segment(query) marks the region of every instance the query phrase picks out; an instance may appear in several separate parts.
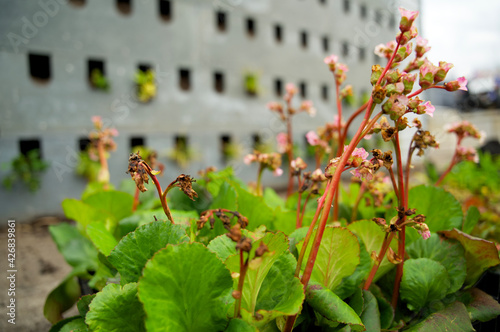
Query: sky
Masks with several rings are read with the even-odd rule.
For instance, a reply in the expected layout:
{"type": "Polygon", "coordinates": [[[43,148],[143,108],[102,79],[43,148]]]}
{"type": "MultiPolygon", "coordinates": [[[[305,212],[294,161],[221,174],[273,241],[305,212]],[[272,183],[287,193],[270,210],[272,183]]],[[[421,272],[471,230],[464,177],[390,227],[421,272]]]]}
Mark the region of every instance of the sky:
{"type": "Polygon", "coordinates": [[[495,70],[500,74],[500,0],[421,0],[421,27],[420,32],[423,37],[429,40],[429,44],[432,48],[427,56],[436,65],[440,60],[452,63],[456,66],[449,72],[450,78],[462,76],[470,78],[479,71],[490,72],[495,70]]]}

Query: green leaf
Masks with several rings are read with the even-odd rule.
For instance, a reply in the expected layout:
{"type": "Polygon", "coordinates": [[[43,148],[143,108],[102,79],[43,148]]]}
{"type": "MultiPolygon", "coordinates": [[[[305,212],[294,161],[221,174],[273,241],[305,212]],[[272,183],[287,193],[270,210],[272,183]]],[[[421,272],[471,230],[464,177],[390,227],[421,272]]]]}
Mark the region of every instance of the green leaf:
{"type": "Polygon", "coordinates": [[[360,264],[356,268],[355,272],[349,276],[344,278],[339,286],[335,287],[334,293],[338,295],[342,300],[352,295],[356,289],[360,286],[367,277],[370,271],[372,262],[370,255],[367,253],[365,245],[362,241],[358,241],[360,246],[360,264]]]}
{"type": "Polygon", "coordinates": [[[90,223],[96,221],[104,221],[109,218],[112,218],[109,214],[101,212],[92,206],[81,201],[76,199],[65,199],[62,203],[62,207],[66,217],[77,222],[84,228],[90,223]]]}
{"type": "Polygon", "coordinates": [[[390,328],[394,320],[395,315],[395,311],[390,302],[384,295],[382,291],[375,283],[370,286],[370,290],[375,297],[376,297],[380,314],[380,321],[381,329],[386,330],[390,328]]]}
{"type": "Polygon", "coordinates": [[[101,292],[97,293],[89,307],[90,309],[86,316],[85,321],[92,331],[114,332],[123,331],[146,331],[144,324],[145,314],[138,297],[136,283],[130,283],[122,286],[115,284],[108,284],[101,292]]]}
{"type": "Polygon", "coordinates": [[[211,251],[215,253],[222,261],[225,261],[229,256],[237,254],[236,245],[225,233],[211,240],[207,247],[211,251]]]}
{"type": "Polygon", "coordinates": [[[111,190],[106,191],[101,191],[91,195],[87,196],[82,202],[91,206],[98,211],[105,212],[111,216],[117,222],[122,219],[132,214],[133,196],[123,192],[119,191],[111,190]]]}
{"type": "Polygon", "coordinates": [[[470,234],[478,222],[480,217],[480,213],[477,207],[473,206],[471,206],[468,210],[463,223],[462,230],[465,233],[470,234]]]}
{"type": "Polygon", "coordinates": [[[218,191],[218,195],[214,197],[209,209],[220,209],[218,208],[227,209],[233,211],[238,209],[237,204],[237,196],[235,188],[228,182],[223,182],[220,187],[218,191]]]}
{"type": "MultiPolygon", "coordinates": [[[[296,230],[296,211],[283,210],[283,207],[277,207],[274,213],[275,218],[272,223],[271,229],[276,230],[282,231],[286,234],[290,234],[296,230]]],[[[303,216],[305,220],[308,216],[303,216]]]]}
{"type": "Polygon", "coordinates": [[[411,332],[447,331],[454,332],[468,332],[475,331],[472,326],[470,320],[467,310],[463,303],[459,302],[454,302],[454,303],[442,310],[432,314],[423,321],[404,331],[411,332]]]}
{"type": "MultiPolygon", "coordinates": [[[[347,229],[338,227],[326,227],[323,236],[311,277],[315,281],[319,282],[328,288],[333,291],[339,286],[343,279],[353,274],[360,262],[360,247],[356,236],[347,229]]],[[[304,269],[307,263],[307,258],[302,261],[302,269],[304,269]]],[[[305,257],[309,256],[311,245],[306,250],[305,257]]],[[[303,244],[303,241],[297,245],[299,251],[303,244]]]]}
{"type": "Polygon", "coordinates": [[[134,232],[130,233],[122,239],[108,257],[109,262],[119,271],[122,279],[122,284],[130,282],[137,282],[146,263],[156,252],[163,248],[168,244],[175,244],[185,242],[189,240],[185,233],[184,229],[179,225],[161,221],[155,221],[137,228],[134,232]]]}
{"type": "Polygon", "coordinates": [[[52,326],[49,332],[85,332],[89,331],[86,324],[85,323],[84,318],[83,318],[79,316],[74,316],[63,320],[52,326]]]}
{"type": "Polygon", "coordinates": [[[233,283],[230,273],[216,255],[199,243],[185,243],[178,245],[169,245],[164,249],[158,252],[146,265],[139,286],[139,295],[147,314],[146,325],[148,331],[214,331],[223,330],[227,323],[226,314],[230,303],[226,303],[227,299],[231,297],[233,283]]]}
{"type": "Polygon", "coordinates": [[[329,289],[325,288],[319,284],[310,283],[306,291],[306,300],[311,307],[317,312],[326,318],[332,321],[350,325],[353,331],[363,331],[365,328],[360,318],[352,308],[329,289]]]}
{"type": "Polygon", "coordinates": [[[473,288],[468,291],[472,297],[472,301],[466,306],[472,321],[478,320],[482,322],[486,322],[497,317],[500,313],[500,303],[491,296],[477,288],[473,288]]]}
{"type": "MultiPolygon", "coordinates": [[[[450,230],[454,228],[462,228],[463,214],[461,205],[452,194],[439,187],[422,185],[410,189],[408,205],[409,208],[415,208],[417,214],[422,214],[426,216],[426,222],[431,232],[431,233],[443,230],[450,230]]],[[[419,237],[417,232],[408,232],[407,239],[408,244],[419,237]]]]}
{"type": "MultiPolygon", "coordinates": [[[[384,241],[385,234],[377,224],[371,220],[359,220],[361,221],[356,221],[348,225],[347,228],[358,236],[364,244],[367,252],[370,256],[370,269],[376,263],[371,257],[372,252],[374,252],[378,255],[384,241]]],[[[394,267],[394,264],[389,261],[386,256],[384,257],[373,280],[374,283],[382,276],[394,267]]],[[[397,251],[397,241],[393,240],[390,247],[397,251]]]]}
{"type": "Polygon", "coordinates": [[[248,229],[253,230],[262,225],[265,225],[268,229],[272,229],[273,210],[266,205],[262,197],[253,194],[247,191],[241,187],[235,184],[238,202],[238,206],[237,210],[243,215],[248,218],[249,222],[248,229]]]}
{"type": "Polygon", "coordinates": [[[440,263],[428,258],[420,258],[416,259],[410,259],[405,261],[403,271],[403,275],[401,280],[400,293],[401,299],[406,302],[409,309],[413,311],[418,311],[429,302],[442,299],[446,294],[450,286],[450,281],[445,267],[440,263]]]}
{"type": "Polygon", "coordinates": [[[62,320],[62,313],[71,308],[78,300],[81,294],[80,286],[76,278],[82,271],[77,269],[74,269],[55,289],[51,291],[47,297],[45,302],[43,311],[46,318],[53,324],[57,323],[58,321],[62,320]]]}
{"type": "Polygon", "coordinates": [[[114,248],[118,242],[110,232],[106,228],[105,224],[101,222],[93,222],[88,225],[86,230],[87,234],[93,243],[99,250],[101,252],[105,255],[109,255],[114,248]]]}
{"type": "Polygon", "coordinates": [[[429,239],[425,240],[421,237],[407,247],[407,253],[410,258],[428,258],[440,263],[447,269],[450,282],[450,287],[447,291],[447,294],[454,293],[462,287],[466,277],[466,266],[465,251],[463,247],[456,241],[440,239],[436,233],[433,233],[429,239]]]}
{"type": "Polygon", "coordinates": [[[471,236],[462,232],[457,229],[440,232],[447,237],[455,239],[459,241],[465,249],[465,255],[467,266],[467,276],[464,284],[465,288],[472,287],[486,270],[489,268],[500,264],[499,254],[493,242],[471,236]]]}
{"type": "Polygon", "coordinates": [[[231,319],[228,326],[224,331],[227,332],[258,332],[257,328],[245,321],[237,318],[238,319],[231,319]]]}
{"type": "MultiPolygon", "coordinates": [[[[300,310],[304,297],[303,289],[299,279],[294,277],[296,262],[293,256],[288,250],[288,243],[284,234],[280,232],[275,234],[269,233],[259,240],[254,242],[251,252],[249,254],[252,259],[255,255],[255,250],[262,242],[267,245],[269,252],[260,258],[257,264],[250,264],[245,277],[242,294],[242,306],[241,315],[246,321],[251,322],[256,326],[261,326],[275,318],[282,315],[291,315],[295,314],[300,310]],[[260,316],[257,320],[256,316],[260,316]]],[[[232,272],[240,272],[239,254],[228,257],[226,264],[232,272]]],[[[235,279],[233,284],[237,285],[238,279],[235,279]]]]}
{"type": "Polygon", "coordinates": [[[77,303],[77,307],[78,311],[79,312],[81,317],[85,318],[85,317],[89,310],[89,306],[93,299],[95,298],[96,294],[92,294],[90,295],[86,295],[81,297],[77,303]]]}
{"type": "Polygon", "coordinates": [[[264,189],[264,194],[263,196],[264,200],[269,207],[274,208],[280,207],[284,208],[285,207],[285,203],[284,199],[277,194],[275,190],[269,187],[268,187],[264,189]]]}
{"type": "Polygon", "coordinates": [[[98,252],[89,240],[80,233],[77,228],[67,223],[63,223],[49,226],[49,231],[60,252],[63,256],[67,263],[73,267],[82,267],[86,269],[96,271],[98,264],[98,252]]]}
{"type": "Polygon", "coordinates": [[[363,311],[360,317],[365,327],[367,332],[376,331],[380,331],[381,327],[380,326],[380,316],[377,299],[375,297],[370,291],[363,290],[364,306],[363,311]]]}

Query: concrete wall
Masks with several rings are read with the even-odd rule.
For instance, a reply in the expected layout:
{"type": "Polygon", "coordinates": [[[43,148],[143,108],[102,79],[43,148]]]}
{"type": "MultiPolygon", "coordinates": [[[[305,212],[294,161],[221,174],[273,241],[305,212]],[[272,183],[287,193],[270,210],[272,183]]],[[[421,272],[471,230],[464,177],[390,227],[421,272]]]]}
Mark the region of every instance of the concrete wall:
{"type": "MultiPolygon", "coordinates": [[[[336,52],[350,67],[347,83],[354,85],[356,93],[372,90],[368,80],[371,66],[374,62],[373,48],[377,44],[391,40],[396,34],[399,14],[396,3],[383,1],[349,1],[350,11],[344,11],[344,1],[294,0],[286,1],[254,0],[172,0],[172,18],[166,22],[159,16],[157,0],[133,0],[130,15],[122,15],[112,0],[86,0],[83,6],[75,6],[73,1],[58,0],[22,1],[0,0],[0,117],[0,162],[6,163],[19,154],[18,143],[20,139],[40,139],[43,158],[51,163],[51,167],[43,176],[42,189],[33,195],[20,186],[10,192],[0,189],[0,224],[9,217],[23,221],[37,215],[60,213],[60,201],[66,197],[78,197],[85,183],[73,174],[78,150],[78,139],[85,137],[92,128],[90,116],[101,115],[107,124],[119,129],[118,150],[112,153],[109,161],[112,182],[116,184],[129,176],[125,174],[131,136],[143,136],[147,145],[159,151],[161,161],[167,163],[167,172],[162,181],[169,182],[182,171],[194,174],[201,168],[212,165],[222,168],[220,152],[220,136],[226,134],[249,150],[253,133],[271,141],[284,127],[265,106],[268,101],[280,99],[274,94],[274,80],[279,78],[284,82],[306,82],[308,95],[319,112],[314,120],[303,114],[298,115],[293,123],[297,141],[303,144],[302,135],[332,119],[335,111],[334,81],[322,58],[336,52]],[[150,64],[156,73],[158,94],[149,104],[136,102],[133,79],[140,63],[150,64]],[[189,142],[200,154],[200,158],[184,171],[166,159],[166,153],[174,144],[174,135],[189,135],[189,142]],[[87,62],[90,57],[104,60],[106,76],[112,86],[109,92],[96,91],[90,87],[87,77],[87,62]],[[51,79],[42,85],[30,77],[28,58],[29,53],[41,53],[50,55],[51,79]],[[246,70],[258,73],[260,90],[257,97],[248,97],[244,91],[243,77],[246,70]],[[179,90],[178,77],[180,68],[189,68],[191,72],[191,91],[179,90]],[[215,71],[224,72],[225,89],[222,95],[214,91],[212,78],[215,71]],[[226,12],[227,30],[221,33],[216,27],[215,11],[226,12]],[[255,19],[256,35],[249,38],[245,29],[246,18],[255,19]],[[283,42],[276,43],[272,28],[279,23],[283,30],[283,42]],[[308,48],[300,46],[300,31],[308,33],[308,48]],[[321,98],[322,85],[329,85],[329,101],[321,98]],[[322,37],[328,37],[330,48],[327,52],[322,47],[322,37]],[[343,43],[348,43],[349,55],[341,56],[343,43]],[[367,17],[361,18],[361,6],[367,7],[367,17]],[[365,59],[360,59],[360,47],[365,50],[365,59]]],[[[247,180],[255,177],[255,169],[243,166],[239,160],[235,165],[237,172],[247,180]]],[[[269,177],[270,184],[281,185],[286,180],[269,177]]],[[[406,1],[408,9],[417,9],[418,1],[406,1]]]]}

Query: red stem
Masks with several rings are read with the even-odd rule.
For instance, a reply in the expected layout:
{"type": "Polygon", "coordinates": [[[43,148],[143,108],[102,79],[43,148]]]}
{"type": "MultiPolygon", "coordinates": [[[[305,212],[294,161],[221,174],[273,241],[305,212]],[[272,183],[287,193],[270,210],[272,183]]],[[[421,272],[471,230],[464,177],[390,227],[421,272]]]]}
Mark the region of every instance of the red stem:
{"type": "Polygon", "coordinates": [[[244,251],[240,250],[240,274],[238,282],[238,286],[237,290],[238,290],[240,294],[240,298],[236,299],[235,306],[235,310],[234,317],[236,318],[240,317],[241,304],[242,296],[243,296],[242,291],[245,277],[248,265],[248,256],[246,261],[244,262],[243,252],[244,251]]]}
{"type": "Polygon", "coordinates": [[[174,225],[174,221],[171,214],[166,201],[166,193],[167,193],[170,186],[169,187],[165,192],[162,191],[161,186],[157,178],[154,174],[152,174],[151,170],[148,164],[143,162],[141,162],[150,177],[153,181],[156,187],[162,206],[163,209],[169,221],[174,225]]]}
{"type": "MultiPolygon", "coordinates": [[[[399,237],[398,242],[398,255],[401,259],[401,263],[397,265],[396,275],[395,280],[393,292],[392,303],[393,308],[396,308],[398,300],[400,283],[403,273],[405,253],[405,226],[403,225],[398,233],[399,237]]],[[[397,164],[398,176],[398,184],[400,193],[399,208],[401,210],[406,211],[408,207],[406,192],[404,182],[404,178],[402,162],[400,145],[399,138],[399,132],[396,132],[394,140],[394,144],[395,148],[397,164]]],[[[399,221],[398,219],[398,224],[403,224],[406,220],[406,216],[403,212],[403,215],[399,221]]]]}
{"type": "Polygon", "coordinates": [[[136,187],[132,209],[133,212],[136,211],[137,207],[139,203],[139,195],[140,191],[138,187],[136,187]]]}
{"type": "Polygon", "coordinates": [[[382,261],[385,256],[386,252],[389,247],[392,240],[395,234],[396,233],[392,232],[390,233],[386,233],[383,243],[374,265],[371,270],[369,275],[365,283],[363,288],[364,290],[368,290],[369,289],[371,284],[382,261]]]}

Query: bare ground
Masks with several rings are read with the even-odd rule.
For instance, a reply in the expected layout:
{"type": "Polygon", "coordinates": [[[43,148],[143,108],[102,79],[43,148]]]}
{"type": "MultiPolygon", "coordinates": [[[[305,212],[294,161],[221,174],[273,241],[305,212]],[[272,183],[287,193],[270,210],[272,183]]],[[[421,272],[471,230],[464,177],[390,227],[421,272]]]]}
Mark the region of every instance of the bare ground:
{"type": "MultiPolygon", "coordinates": [[[[0,227],[0,309],[0,331],[39,332],[48,331],[52,325],[43,316],[43,307],[47,296],[64,278],[70,272],[71,268],[64,260],[59,252],[48,231],[48,225],[60,222],[60,218],[39,218],[30,224],[16,224],[16,249],[15,266],[17,270],[15,292],[16,314],[15,325],[8,323],[7,308],[10,299],[8,295],[9,283],[7,278],[8,274],[7,227],[0,227]]],[[[68,317],[76,314],[77,309],[73,308],[63,316],[68,317]]]]}

